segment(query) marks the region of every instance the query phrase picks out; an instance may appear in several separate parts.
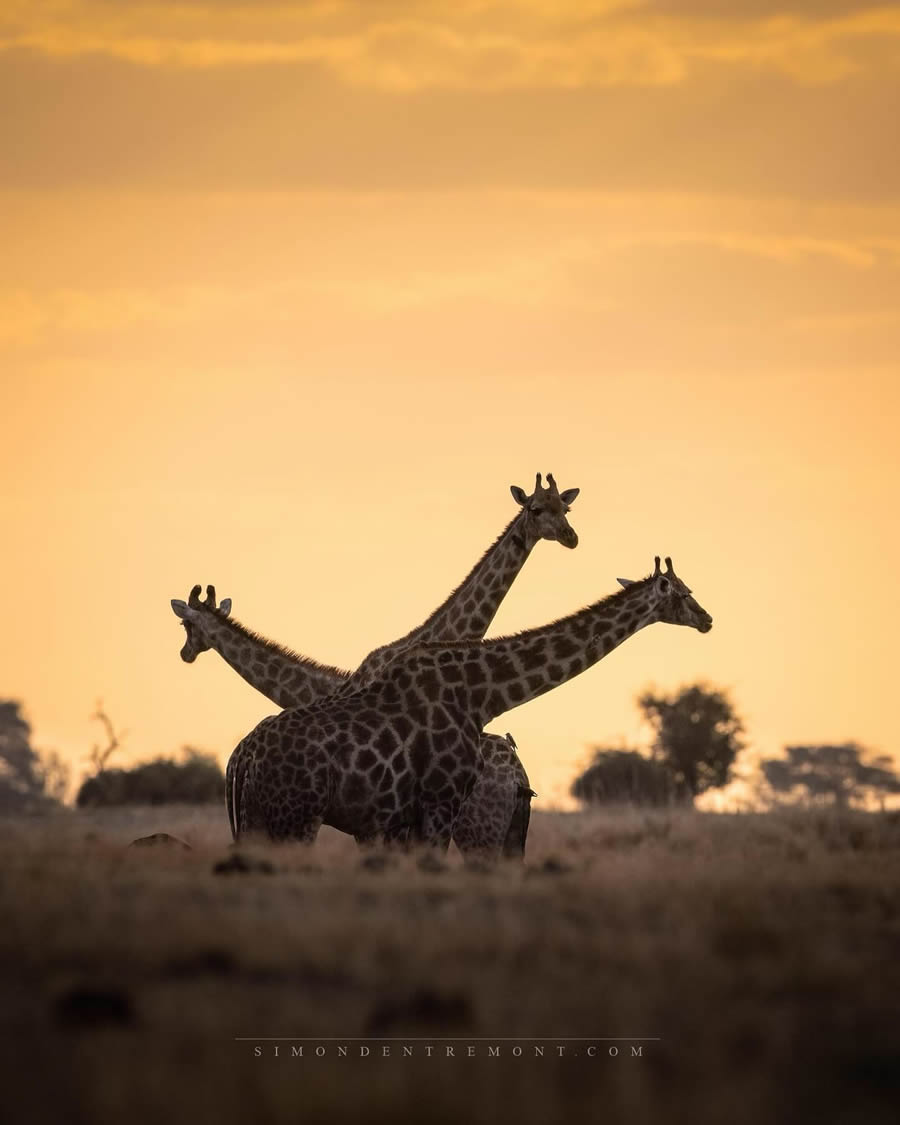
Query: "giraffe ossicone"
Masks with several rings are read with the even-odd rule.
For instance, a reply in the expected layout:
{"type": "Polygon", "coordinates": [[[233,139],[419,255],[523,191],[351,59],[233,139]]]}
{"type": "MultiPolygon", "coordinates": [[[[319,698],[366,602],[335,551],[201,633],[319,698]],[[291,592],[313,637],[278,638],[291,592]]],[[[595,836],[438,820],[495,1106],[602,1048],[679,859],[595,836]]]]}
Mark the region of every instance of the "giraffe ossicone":
{"type": "Polygon", "coordinates": [[[213,647],[205,638],[202,627],[198,626],[199,611],[205,609],[225,617],[229,616],[232,606],[232,598],[224,598],[217,606],[215,587],[208,584],[206,600],[201,601],[200,597],[201,585],[197,584],[192,589],[187,603],[179,599],[171,599],[170,603],[173,611],[182,621],[186,634],[186,640],[180,654],[185,663],[192,663],[199,654],[213,647]]]}

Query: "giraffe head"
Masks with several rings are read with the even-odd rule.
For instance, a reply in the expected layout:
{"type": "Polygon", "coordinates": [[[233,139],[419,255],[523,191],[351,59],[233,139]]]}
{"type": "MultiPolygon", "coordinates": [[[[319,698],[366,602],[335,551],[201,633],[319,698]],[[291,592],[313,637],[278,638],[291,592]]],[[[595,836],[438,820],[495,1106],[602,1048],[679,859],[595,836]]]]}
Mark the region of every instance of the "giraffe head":
{"type": "MultiPolygon", "coordinates": [[[[692,592],[684,582],[675,574],[671,558],[665,557],[666,569],[664,573],[660,568],[660,557],[656,556],[654,573],[647,580],[650,596],[650,605],[654,608],[657,620],[666,623],[689,626],[695,628],[703,634],[711,630],[713,619],[692,596],[692,592]]],[[[633,585],[632,581],[624,579],[617,579],[624,588],[633,585]]]]}
{"type": "Polygon", "coordinates": [[[224,598],[217,607],[215,589],[212,585],[207,585],[207,596],[202,602],[200,598],[201,585],[195,585],[192,589],[187,603],[178,599],[171,599],[172,610],[181,620],[186,632],[186,641],[180,652],[181,658],[188,663],[193,662],[198,655],[211,647],[206,638],[203,630],[201,608],[207,608],[223,616],[228,616],[232,603],[230,598],[224,598]]]}
{"type": "Polygon", "coordinates": [[[526,530],[535,540],[540,539],[554,540],[569,548],[575,548],[578,543],[578,536],[565,517],[579,492],[578,488],[568,489],[560,493],[552,474],[547,474],[548,487],[543,487],[541,474],[537,473],[534,492],[529,497],[520,486],[511,485],[511,495],[522,508],[526,530]]]}

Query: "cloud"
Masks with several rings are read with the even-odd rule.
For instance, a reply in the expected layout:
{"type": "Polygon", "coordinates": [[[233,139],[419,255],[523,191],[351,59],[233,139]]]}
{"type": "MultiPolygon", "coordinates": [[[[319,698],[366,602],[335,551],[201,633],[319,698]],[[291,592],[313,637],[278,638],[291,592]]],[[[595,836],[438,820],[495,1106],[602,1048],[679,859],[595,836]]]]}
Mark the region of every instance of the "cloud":
{"type": "Polygon", "coordinates": [[[55,58],[101,54],[143,66],[200,68],[299,63],[318,64],[341,83],[388,91],[562,89],[620,86],[666,86],[703,76],[703,68],[712,65],[779,73],[801,83],[836,82],[857,72],[893,66],[893,57],[884,58],[876,44],[900,37],[900,11],[895,7],[867,8],[829,4],[812,12],[798,4],[793,11],[766,4],[676,6],[664,4],[566,2],[553,5],[524,0],[502,3],[386,3],[174,5],[160,4],[119,5],[83,0],[67,6],[52,2],[14,5],[0,30],[0,50],[29,49],[55,58]]]}
{"type": "MultiPolygon", "coordinates": [[[[159,361],[171,370],[223,364],[283,365],[318,371],[365,368],[405,371],[517,368],[586,372],[600,367],[633,370],[663,366],[671,370],[794,367],[848,368],[893,362],[900,337],[900,237],[830,238],[721,231],[592,235],[572,229],[568,238],[497,239],[462,257],[453,249],[458,230],[443,245],[407,246],[394,259],[347,251],[331,272],[320,265],[327,251],[311,234],[308,257],[236,281],[205,277],[199,245],[186,248],[196,276],[154,285],[63,286],[0,291],[0,343],[9,359],[45,356],[93,356],[104,364],[159,361]]],[[[386,244],[403,235],[403,202],[394,201],[394,228],[383,233],[386,244]]]]}
{"type": "Polygon", "coordinates": [[[888,140],[894,129],[892,108],[900,99],[900,8],[839,5],[778,10],[754,0],[728,5],[509,2],[411,3],[116,4],[94,0],[29,4],[19,0],[0,21],[0,146],[4,186],[24,188],[287,190],[294,188],[348,191],[522,189],[685,192],[856,199],[896,198],[900,191],[900,156],[888,140]]]}
{"type": "Polygon", "coordinates": [[[480,91],[429,89],[410,94],[346,86],[314,64],[247,67],[237,79],[234,71],[136,67],[100,55],[57,60],[22,51],[0,56],[0,146],[4,187],[48,190],[82,188],[217,190],[445,191],[494,188],[709,193],[833,199],[890,199],[900,195],[900,154],[891,143],[894,106],[900,98],[900,73],[857,77],[843,84],[801,87],[785,78],[748,75],[650,88],[627,87],[480,91]]]}

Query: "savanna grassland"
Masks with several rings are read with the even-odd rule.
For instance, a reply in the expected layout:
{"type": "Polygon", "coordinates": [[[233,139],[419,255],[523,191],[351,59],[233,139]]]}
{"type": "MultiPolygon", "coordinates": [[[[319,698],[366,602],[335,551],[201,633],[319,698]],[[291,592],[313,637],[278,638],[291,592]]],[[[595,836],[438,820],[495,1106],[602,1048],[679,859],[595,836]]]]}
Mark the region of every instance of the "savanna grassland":
{"type": "Polygon", "coordinates": [[[533,814],[526,867],[467,872],[453,853],[444,862],[420,864],[411,856],[360,856],[350,839],[324,830],[315,849],[259,847],[244,852],[251,870],[214,872],[221,860],[233,863],[223,809],[158,808],[0,821],[0,953],[3,1120],[89,1123],[390,1121],[483,1122],[568,1120],[761,1123],[775,1121],[894,1122],[900,1102],[900,815],[820,812],[726,815],[678,813],[533,814]],[[154,832],[171,832],[192,846],[128,847],[131,839],[154,832]],[[612,1044],[601,1037],[649,1037],[612,1044]],[[277,1043],[256,1037],[309,1037],[277,1043]]]}

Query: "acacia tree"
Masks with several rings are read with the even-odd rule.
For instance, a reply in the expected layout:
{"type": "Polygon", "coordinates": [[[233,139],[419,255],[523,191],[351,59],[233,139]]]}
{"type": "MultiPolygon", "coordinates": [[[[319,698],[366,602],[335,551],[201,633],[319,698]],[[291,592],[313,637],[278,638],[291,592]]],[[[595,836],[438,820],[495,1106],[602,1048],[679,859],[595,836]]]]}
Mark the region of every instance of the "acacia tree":
{"type": "Polygon", "coordinates": [[[900,793],[900,780],[889,757],[872,755],[857,744],[851,743],[829,745],[803,745],[786,747],[784,758],[764,759],[761,763],[762,774],[775,799],[821,801],[832,804],[835,808],[845,809],[854,804],[866,804],[873,798],[884,801],[885,796],[900,793]]]}
{"type": "Polygon", "coordinates": [[[664,764],[673,776],[676,785],[687,793],[691,801],[706,790],[723,786],[729,781],[736,757],[745,744],[741,738],[744,728],[725,692],[702,684],[695,684],[683,688],[669,697],[648,691],[639,697],[638,704],[646,719],[654,729],[653,759],[664,764]]]}

